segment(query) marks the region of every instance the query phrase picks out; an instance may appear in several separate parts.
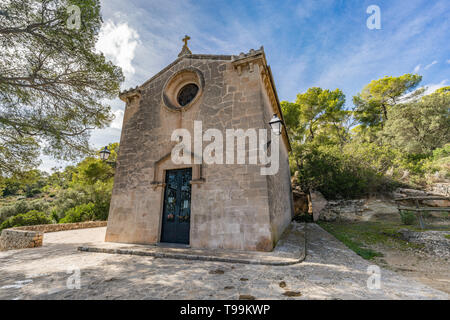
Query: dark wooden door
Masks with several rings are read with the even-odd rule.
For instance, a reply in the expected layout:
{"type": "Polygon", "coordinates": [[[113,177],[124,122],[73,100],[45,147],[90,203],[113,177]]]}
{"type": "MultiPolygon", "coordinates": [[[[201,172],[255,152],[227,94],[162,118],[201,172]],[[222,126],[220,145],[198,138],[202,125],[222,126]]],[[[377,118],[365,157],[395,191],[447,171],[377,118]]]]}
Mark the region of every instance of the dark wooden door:
{"type": "Polygon", "coordinates": [[[161,238],[161,242],[187,244],[189,244],[190,220],[191,187],[190,183],[192,176],[192,169],[188,169],[170,170],[166,172],[166,183],[164,201],[163,216],[161,238]]]}

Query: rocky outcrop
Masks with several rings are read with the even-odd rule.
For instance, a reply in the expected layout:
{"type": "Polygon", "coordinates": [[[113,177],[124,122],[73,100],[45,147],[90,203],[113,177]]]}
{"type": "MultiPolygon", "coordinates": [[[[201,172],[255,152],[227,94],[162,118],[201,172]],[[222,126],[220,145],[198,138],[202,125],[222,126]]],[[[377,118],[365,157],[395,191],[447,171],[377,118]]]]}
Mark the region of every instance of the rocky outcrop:
{"type": "Polygon", "coordinates": [[[434,183],[436,184],[432,184],[429,188],[428,191],[433,194],[438,195],[446,196],[450,196],[450,183],[434,183]]]}
{"type": "Polygon", "coordinates": [[[308,208],[309,208],[307,195],[303,192],[297,190],[293,190],[294,213],[295,216],[303,215],[308,213],[308,208]]]}
{"type": "Polygon", "coordinates": [[[310,212],[312,211],[314,221],[318,221],[320,216],[320,213],[327,207],[328,203],[328,202],[322,194],[318,191],[312,191],[310,194],[310,208],[311,208],[310,212]]]}
{"type": "MultiPolygon", "coordinates": [[[[394,197],[398,198],[415,197],[429,197],[433,196],[444,197],[449,197],[449,192],[450,184],[441,183],[443,184],[434,184],[428,191],[420,190],[413,189],[399,188],[393,193],[394,197]]],[[[450,200],[440,199],[442,200],[421,200],[421,204],[432,207],[450,207],[450,200]]],[[[414,205],[414,201],[411,201],[411,204],[414,205]]]]}
{"type": "Polygon", "coordinates": [[[398,210],[396,205],[392,200],[370,199],[359,199],[355,200],[340,200],[328,201],[327,205],[320,211],[319,219],[325,221],[369,221],[373,219],[376,214],[376,216],[387,215],[394,215],[398,219],[398,210]]]}
{"type": "Polygon", "coordinates": [[[294,219],[297,217],[308,214],[309,206],[309,202],[308,195],[304,192],[303,192],[298,184],[298,171],[296,171],[292,177],[291,179],[292,191],[293,195],[294,213],[294,219]]]}
{"type": "Polygon", "coordinates": [[[404,188],[398,188],[394,191],[393,196],[397,198],[406,197],[420,197],[427,196],[431,195],[431,194],[425,191],[421,190],[404,188]]]}

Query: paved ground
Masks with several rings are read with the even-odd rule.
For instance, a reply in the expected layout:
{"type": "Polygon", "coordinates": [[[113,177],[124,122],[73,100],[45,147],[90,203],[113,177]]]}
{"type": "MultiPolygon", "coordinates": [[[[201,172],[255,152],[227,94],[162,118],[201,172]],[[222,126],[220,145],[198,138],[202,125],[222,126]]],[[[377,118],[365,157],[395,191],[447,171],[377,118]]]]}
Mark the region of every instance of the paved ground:
{"type": "Polygon", "coordinates": [[[93,245],[79,247],[78,250],[88,252],[135,255],[144,256],[151,256],[159,258],[165,258],[187,260],[216,261],[226,263],[240,263],[279,266],[293,265],[303,261],[305,257],[306,253],[305,223],[292,222],[285,231],[272,252],[263,252],[232,250],[195,249],[180,245],[167,244],[151,245],[122,244],[118,243],[104,242],[93,245]]]}
{"type": "Polygon", "coordinates": [[[305,261],[300,264],[288,266],[267,266],[198,261],[190,261],[134,256],[84,252],[77,251],[76,247],[102,242],[106,228],[77,230],[46,234],[42,248],[0,252],[0,299],[237,299],[242,295],[252,296],[258,299],[449,299],[447,294],[398,275],[391,271],[381,269],[381,289],[367,289],[367,283],[369,262],[362,259],[314,223],[307,226],[307,256],[305,261]],[[73,266],[80,269],[81,289],[67,289],[67,283],[75,284],[73,272],[67,273],[73,266]]]}

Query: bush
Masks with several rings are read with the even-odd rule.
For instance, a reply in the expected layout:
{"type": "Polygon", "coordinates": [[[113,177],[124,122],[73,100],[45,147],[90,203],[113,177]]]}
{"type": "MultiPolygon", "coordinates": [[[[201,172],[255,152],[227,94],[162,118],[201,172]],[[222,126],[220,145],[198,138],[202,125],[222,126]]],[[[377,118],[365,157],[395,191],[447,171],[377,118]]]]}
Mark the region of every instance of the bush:
{"type": "Polygon", "coordinates": [[[384,170],[389,167],[390,163],[389,159],[385,158],[376,162],[368,159],[369,149],[375,149],[371,144],[362,148],[356,148],[352,146],[342,149],[337,146],[315,146],[309,150],[305,150],[302,156],[301,162],[302,164],[299,170],[299,183],[303,191],[314,190],[319,190],[327,199],[346,198],[355,198],[367,195],[373,193],[380,193],[387,192],[394,189],[397,185],[394,181],[384,175],[384,170]]]}
{"type": "Polygon", "coordinates": [[[416,220],[416,217],[414,212],[410,211],[401,211],[400,214],[402,223],[406,225],[413,225],[416,220]]]}
{"type": "Polygon", "coordinates": [[[36,195],[40,194],[42,192],[41,189],[37,188],[27,188],[26,192],[25,193],[27,198],[31,198],[35,196],[36,195]]]}
{"type": "Polygon", "coordinates": [[[35,225],[50,224],[53,222],[44,212],[40,212],[36,210],[32,210],[24,214],[20,214],[9,218],[0,225],[0,230],[14,227],[25,226],[35,225]]]}
{"type": "Polygon", "coordinates": [[[63,218],[58,222],[61,223],[75,223],[80,222],[91,221],[95,220],[95,206],[92,202],[87,204],[83,204],[75,207],[71,209],[66,212],[64,218],[63,218]]]}
{"type": "Polygon", "coordinates": [[[81,205],[89,203],[88,195],[84,191],[80,190],[70,189],[61,189],[58,193],[53,203],[53,207],[52,214],[54,210],[55,211],[54,215],[59,217],[59,219],[64,218],[65,213],[71,209],[81,205]]]}
{"type": "Polygon", "coordinates": [[[42,199],[37,199],[32,201],[22,200],[17,201],[12,205],[11,205],[0,208],[0,221],[4,221],[9,218],[16,215],[20,214],[24,214],[30,211],[34,210],[47,213],[49,209],[51,204],[47,201],[42,199]]]}
{"type": "Polygon", "coordinates": [[[96,220],[102,221],[106,221],[108,218],[109,210],[110,206],[110,202],[98,202],[100,203],[95,203],[94,211],[95,219],[96,220]]]}

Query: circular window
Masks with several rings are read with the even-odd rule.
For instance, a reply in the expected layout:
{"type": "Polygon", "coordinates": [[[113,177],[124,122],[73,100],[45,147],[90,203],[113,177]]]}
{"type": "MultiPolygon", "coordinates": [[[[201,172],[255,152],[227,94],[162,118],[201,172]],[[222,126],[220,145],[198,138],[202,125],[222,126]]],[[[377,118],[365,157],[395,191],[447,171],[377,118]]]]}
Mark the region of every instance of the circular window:
{"type": "Polygon", "coordinates": [[[198,70],[194,68],[187,68],[177,72],[168,79],[162,92],[162,99],[163,105],[171,111],[181,111],[194,105],[199,99],[201,97],[204,85],[204,78],[202,73],[198,70]]]}
{"type": "Polygon", "coordinates": [[[195,84],[191,83],[191,84],[186,85],[180,90],[178,94],[177,101],[181,106],[185,106],[191,102],[196,96],[199,90],[199,87],[195,84]]]}

